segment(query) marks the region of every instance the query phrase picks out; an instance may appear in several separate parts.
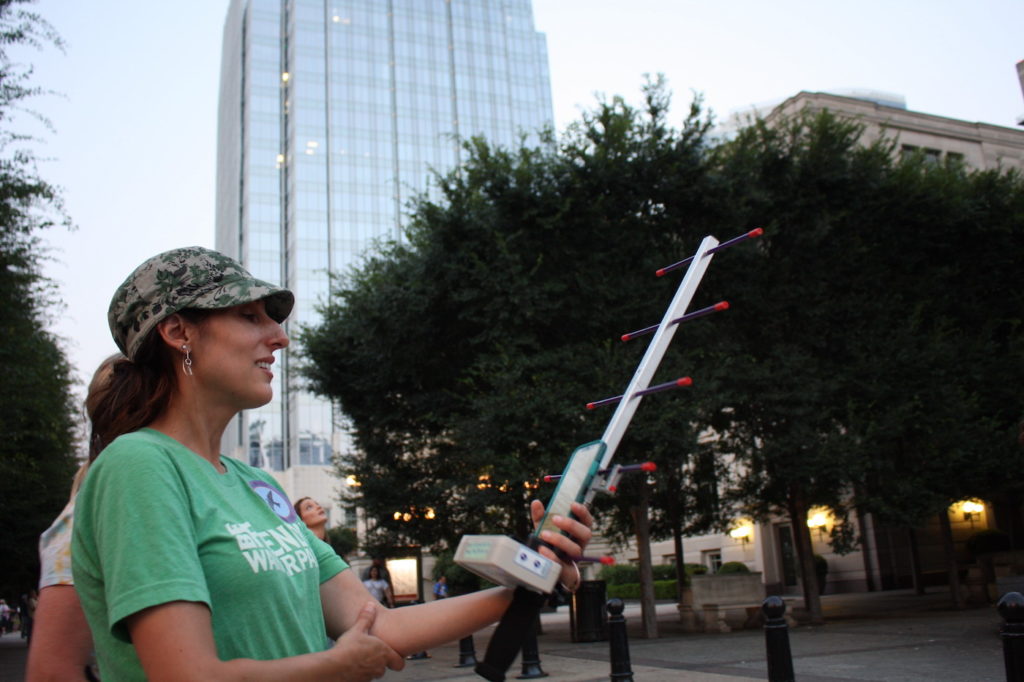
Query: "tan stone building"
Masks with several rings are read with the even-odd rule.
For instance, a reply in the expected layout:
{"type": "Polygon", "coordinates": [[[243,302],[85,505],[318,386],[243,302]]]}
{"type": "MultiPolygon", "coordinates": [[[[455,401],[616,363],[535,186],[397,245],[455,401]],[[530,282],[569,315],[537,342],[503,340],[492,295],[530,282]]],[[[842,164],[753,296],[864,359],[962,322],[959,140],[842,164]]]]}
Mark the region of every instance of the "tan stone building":
{"type": "Polygon", "coordinates": [[[791,115],[806,109],[813,111],[827,110],[862,122],[866,127],[863,140],[869,144],[881,137],[895,138],[899,152],[908,153],[920,150],[928,158],[938,162],[948,158],[958,159],[975,169],[1012,168],[1024,170],[1024,130],[979,122],[971,122],[908,110],[904,107],[892,106],[900,100],[845,96],[823,93],[801,92],[775,107],[764,119],[770,123],[782,116],[791,115]]]}

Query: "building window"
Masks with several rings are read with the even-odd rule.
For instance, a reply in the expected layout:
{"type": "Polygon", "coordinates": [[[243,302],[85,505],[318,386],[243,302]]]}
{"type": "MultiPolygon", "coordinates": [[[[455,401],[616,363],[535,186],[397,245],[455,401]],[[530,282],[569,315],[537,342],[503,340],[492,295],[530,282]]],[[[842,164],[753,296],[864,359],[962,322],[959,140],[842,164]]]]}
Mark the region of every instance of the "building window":
{"type": "MultiPolygon", "coordinates": [[[[942,162],[943,156],[942,150],[933,148],[923,148],[907,144],[903,144],[900,149],[901,159],[905,161],[914,156],[920,154],[924,160],[926,165],[937,166],[942,162]]],[[[945,155],[951,159],[958,157],[962,162],[963,154],[951,153],[945,155]]]]}
{"type": "Polygon", "coordinates": [[[720,549],[715,549],[713,550],[704,550],[701,555],[702,559],[702,563],[708,570],[709,575],[717,573],[722,564],[722,557],[720,549]]]}

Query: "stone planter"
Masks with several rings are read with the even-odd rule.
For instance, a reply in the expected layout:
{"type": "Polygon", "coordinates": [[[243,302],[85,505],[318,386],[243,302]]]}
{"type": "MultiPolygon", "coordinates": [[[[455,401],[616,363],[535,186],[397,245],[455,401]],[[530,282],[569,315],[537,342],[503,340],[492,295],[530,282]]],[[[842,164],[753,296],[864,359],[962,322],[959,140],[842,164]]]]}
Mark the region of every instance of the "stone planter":
{"type": "Polygon", "coordinates": [[[696,575],[690,576],[690,588],[684,591],[684,597],[679,606],[681,621],[685,628],[701,629],[707,632],[726,632],[738,628],[749,627],[759,621],[761,604],[765,598],[765,590],[760,571],[748,574],[696,575]]]}

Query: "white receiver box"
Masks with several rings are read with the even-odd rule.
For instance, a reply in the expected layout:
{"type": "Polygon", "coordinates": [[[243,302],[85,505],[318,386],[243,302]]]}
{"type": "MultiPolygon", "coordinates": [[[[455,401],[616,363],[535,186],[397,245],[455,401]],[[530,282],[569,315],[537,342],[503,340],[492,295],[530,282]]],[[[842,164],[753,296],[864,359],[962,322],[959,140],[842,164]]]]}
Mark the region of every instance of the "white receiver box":
{"type": "Polygon", "coordinates": [[[455,563],[496,584],[508,587],[522,587],[544,594],[553,592],[561,571],[561,564],[544,556],[510,537],[499,535],[465,535],[461,540],[456,551],[455,563]]]}

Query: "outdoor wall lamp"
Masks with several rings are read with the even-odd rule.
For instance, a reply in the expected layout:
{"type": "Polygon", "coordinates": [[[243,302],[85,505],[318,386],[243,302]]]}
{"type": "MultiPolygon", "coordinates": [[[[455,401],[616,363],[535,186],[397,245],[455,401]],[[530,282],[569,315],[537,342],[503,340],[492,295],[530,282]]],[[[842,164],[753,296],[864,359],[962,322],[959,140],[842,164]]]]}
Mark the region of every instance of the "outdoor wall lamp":
{"type": "Polygon", "coordinates": [[[968,500],[963,502],[961,507],[963,512],[963,517],[965,521],[969,521],[973,523],[977,515],[984,511],[984,505],[974,500],[968,500]]]}
{"type": "Polygon", "coordinates": [[[729,531],[729,535],[734,539],[740,541],[745,545],[751,541],[753,533],[753,527],[749,524],[743,524],[729,531]]]}
{"type": "Polygon", "coordinates": [[[826,512],[822,510],[819,510],[809,514],[807,521],[807,526],[812,529],[817,529],[819,535],[819,539],[824,540],[825,534],[829,532],[828,525],[828,517],[826,512]]]}

